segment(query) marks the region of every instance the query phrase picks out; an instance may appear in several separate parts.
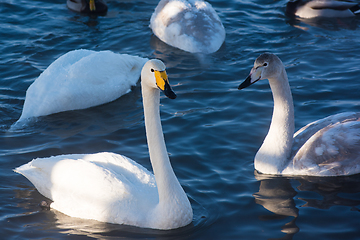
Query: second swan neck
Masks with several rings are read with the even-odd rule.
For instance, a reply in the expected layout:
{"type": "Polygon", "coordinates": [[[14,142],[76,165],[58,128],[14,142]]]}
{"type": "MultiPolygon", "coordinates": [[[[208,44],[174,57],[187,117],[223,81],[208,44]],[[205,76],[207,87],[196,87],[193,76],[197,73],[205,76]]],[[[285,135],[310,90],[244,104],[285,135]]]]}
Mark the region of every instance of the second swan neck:
{"type": "Polygon", "coordinates": [[[292,96],[286,73],[285,68],[278,78],[269,78],[269,81],[273,96],[274,104],[273,113],[269,130],[267,135],[255,158],[255,166],[258,171],[269,174],[280,174],[281,172],[289,162],[289,159],[291,152],[294,130],[294,109],[292,96]]]}

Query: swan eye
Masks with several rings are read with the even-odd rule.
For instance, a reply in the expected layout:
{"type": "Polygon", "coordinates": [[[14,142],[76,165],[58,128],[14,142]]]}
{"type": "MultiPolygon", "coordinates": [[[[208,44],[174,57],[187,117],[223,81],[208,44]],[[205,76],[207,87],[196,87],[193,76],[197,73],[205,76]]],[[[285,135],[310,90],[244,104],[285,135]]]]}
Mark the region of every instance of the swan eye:
{"type": "Polygon", "coordinates": [[[154,69],[151,69],[151,72],[154,72],[154,69]]]}

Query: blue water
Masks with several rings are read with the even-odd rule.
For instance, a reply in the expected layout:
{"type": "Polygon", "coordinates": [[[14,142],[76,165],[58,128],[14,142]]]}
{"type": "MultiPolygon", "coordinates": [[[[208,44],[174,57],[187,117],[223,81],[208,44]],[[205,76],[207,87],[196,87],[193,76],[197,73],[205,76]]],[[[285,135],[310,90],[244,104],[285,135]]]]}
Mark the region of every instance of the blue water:
{"type": "Polygon", "coordinates": [[[2,0],[0,4],[0,231],[1,239],[30,239],[34,238],[69,239],[304,239],[360,239],[360,175],[332,178],[299,177],[289,178],[263,176],[254,172],[253,159],[267,132],[272,112],[272,96],[267,81],[262,81],[240,92],[237,87],[247,76],[257,56],[264,51],[270,51],[278,55],[285,64],[293,94],[297,129],[312,121],[340,112],[360,110],[360,18],[342,19],[326,19],[302,21],[287,18],[284,13],[286,1],[248,0],[210,1],[222,20],[227,33],[225,42],[218,52],[206,56],[190,54],[164,44],[155,37],[148,26],[150,17],[157,4],[156,0],[142,1],[108,1],[109,11],[106,16],[91,17],[75,13],[66,8],[65,0],[2,0]],[[69,50],[80,49],[107,50],[163,60],[166,64],[170,82],[178,96],[174,101],[162,96],[161,116],[167,146],[175,173],[190,199],[194,212],[193,224],[183,228],[169,231],[159,231],[71,218],[52,210],[43,210],[37,205],[44,199],[27,179],[11,170],[35,158],[68,153],[90,153],[109,151],[124,154],[151,170],[145,136],[140,89],[139,85],[126,95],[113,102],[84,110],[65,112],[42,117],[21,131],[9,132],[9,128],[20,116],[27,88],[48,65],[69,50]]]}

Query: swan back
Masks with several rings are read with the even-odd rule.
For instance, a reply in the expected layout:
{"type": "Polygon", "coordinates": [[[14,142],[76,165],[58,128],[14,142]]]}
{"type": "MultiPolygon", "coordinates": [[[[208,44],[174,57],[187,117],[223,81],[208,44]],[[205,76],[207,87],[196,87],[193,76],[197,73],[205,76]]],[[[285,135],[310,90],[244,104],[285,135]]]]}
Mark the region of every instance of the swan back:
{"type": "Polygon", "coordinates": [[[284,174],[308,175],[327,176],[335,176],[356,174],[360,172],[360,113],[347,112],[334,115],[318,120],[307,125],[295,133],[294,138],[293,150],[289,166],[284,170],[284,174]]]}
{"type": "Polygon", "coordinates": [[[190,52],[195,53],[199,52],[204,53],[211,53],[217,51],[221,46],[225,38],[225,30],[220,19],[215,11],[209,3],[201,0],[161,0],[155,10],[151,17],[150,23],[150,27],[154,33],[160,40],[174,47],[190,52]]]}
{"type": "Polygon", "coordinates": [[[135,86],[139,79],[142,67],[148,59],[124,54],[117,54],[110,51],[102,51],[98,52],[89,50],[75,50],[67,53],[60,57],[55,61],[31,84],[26,93],[26,97],[22,113],[18,121],[32,117],[42,116],[64,111],[79,109],[83,109],[113,101],[131,90],[131,86],[135,86]]]}
{"type": "Polygon", "coordinates": [[[76,217],[114,223],[124,223],[132,225],[138,225],[144,222],[144,214],[154,207],[158,204],[158,198],[156,184],[154,176],[146,169],[132,160],[124,156],[112,153],[103,152],[95,154],[82,154],[60,155],[48,158],[39,158],[34,160],[15,169],[15,171],[27,177],[41,194],[53,201],[50,207],[72,217],[76,217]]]}

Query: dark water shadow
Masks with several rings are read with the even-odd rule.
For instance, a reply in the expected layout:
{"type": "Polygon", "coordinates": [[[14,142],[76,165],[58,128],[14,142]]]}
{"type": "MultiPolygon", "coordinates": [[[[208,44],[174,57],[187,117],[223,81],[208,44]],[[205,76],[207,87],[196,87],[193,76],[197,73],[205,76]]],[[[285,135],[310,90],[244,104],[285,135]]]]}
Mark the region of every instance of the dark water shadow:
{"type": "Polygon", "coordinates": [[[163,60],[167,67],[167,68],[171,68],[175,67],[179,65],[185,66],[192,67],[200,65],[205,71],[207,67],[212,66],[213,60],[211,56],[215,54],[213,54],[191,53],[171,46],[165,43],[158,38],[154,35],[152,35],[150,41],[150,47],[155,50],[152,54],[157,58],[163,60]]]}
{"type": "Polygon", "coordinates": [[[255,177],[260,183],[259,191],[253,194],[256,203],[263,206],[266,209],[275,215],[262,215],[258,218],[263,221],[271,221],[281,219],[285,219],[289,217],[293,217],[289,222],[282,226],[280,231],[287,234],[284,237],[276,239],[291,239],[299,231],[299,227],[296,224],[296,220],[299,215],[299,211],[296,205],[294,198],[297,194],[297,193],[292,186],[289,179],[281,177],[275,177],[268,175],[259,174],[255,170],[255,177]]]}
{"type": "Polygon", "coordinates": [[[351,207],[352,210],[360,212],[360,199],[352,198],[350,195],[360,193],[360,173],[352,176],[334,177],[325,177],[321,178],[305,176],[305,177],[296,178],[296,180],[300,182],[300,186],[296,187],[300,191],[309,191],[317,193],[321,197],[317,199],[303,198],[298,198],[300,199],[306,202],[306,203],[300,207],[310,207],[320,209],[329,209],[334,206],[344,206],[351,207]]]}
{"type": "Polygon", "coordinates": [[[72,136],[80,132],[83,134],[91,136],[104,135],[111,133],[119,129],[127,128],[140,123],[143,118],[143,114],[139,82],[136,87],[132,87],[132,91],[111,102],[85,109],[76,110],[61,112],[45,116],[37,117],[14,123],[10,128],[7,134],[10,135],[20,135],[27,132],[40,132],[47,135],[58,136],[64,138],[72,136]]]}
{"type": "Polygon", "coordinates": [[[307,19],[303,18],[295,17],[288,17],[286,22],[290,25],[305,31],[309,30],[308,26],[319,28],[329,31],[340,31],[344,29],[351,30],[356,30],[359,28],[360,24],[360,17],[338,18],[322,18],[320,17],[307,19]]]}
{"type": "Polygon", "coordinates": [[[272,221],[292,217],[292,219],[280,228],[282,232],[287,234],[280,238],[268,238],[271,239],[293,239],[293,236],[301,230],[296,224],[296,220],[300,215],[299,208],[306,207],[320,209],[329,209],[335,206],[343,206],[350,207],[352,211],[360,211],[360,199],[356,198],[355,194],[360,193],[360,174],[351,176],[337,177],[311,177],[307,176],[297,177],[283,177],[260,174],[255,171],[255,177],[260,183],[259,191],[253,194],[255,202],[274,214],[275,215],[262,215],[258,218],[263,221],[272,221]],[[307,192],[317,193],[320,198],[306,198],[300,197],[294,198],[301,192],[307,192]],[[295,199],[298,199],[306,203],[297,207],[295,199]],[[301,184],[295,188],[293,186],[293,180],[301,184]]]}

